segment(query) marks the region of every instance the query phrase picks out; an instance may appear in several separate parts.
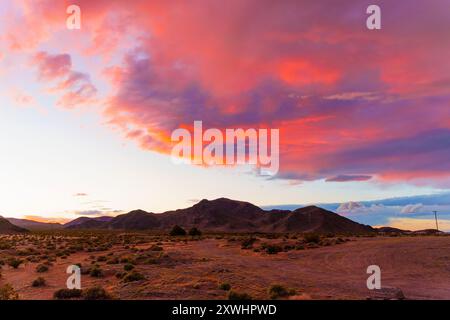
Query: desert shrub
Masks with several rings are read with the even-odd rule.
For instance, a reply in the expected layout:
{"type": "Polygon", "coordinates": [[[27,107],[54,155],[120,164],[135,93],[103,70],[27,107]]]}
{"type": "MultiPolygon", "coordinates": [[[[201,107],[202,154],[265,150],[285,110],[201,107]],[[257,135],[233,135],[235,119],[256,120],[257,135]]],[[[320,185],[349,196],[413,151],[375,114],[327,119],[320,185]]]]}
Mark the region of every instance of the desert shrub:
{"type": "Polygon", "coordinates": [[[129,263],[128,263],[124,265],[124,270],[126,271],[130,271],[134,269],[134,265],[133,265],[129,263]]]}
{"type": "Polygon", "coordinates": [[[251,238],[247,238],[243,240],[242,239],[241,245],[241,249],[251,249],[256,240],[256,238],[250,237],[251,238]]]}
{"type": "Polygon", "coordinates": [[[315,243],[311,242],[313,243],[309,243],[307,244],[307,248],[311,248],[311,249],[315,248],[319,248],[320,246],[319,244],[315,243]]]}
{"type": "Polygon", "coordinates": [[[172,229],[169,234],[171,236],[182,236],[186,235],[186,231],[181,227],[177,225],[175,225],[172,229]]]}
{"type": "Polygon", "coordinates": [[[265,252],[268,254],[276,254],[282,251],[282,247],[281,247],[278,245],[272,245],[270,244],[265,246],[265,252]]]}
{"type": "Polygon", "coordinates": [[[9,258],[8,265],[15,269],[17,269],[23,262],[24,261],[16,258],[11,258],[10,260],[9,258]]]}
{"type": "Polygon", "coordinates": [[[322,246],[328,246],[332,245],[332,241],[328,240],[329,239],[325,239],[321,241],[318,243],[322,246]]]}
{"type": "Polygon", "coordinates": [[[318,244],[320,241],[320,235],[316,233],[307,233],[304,235],[304,239],[306,243],[314,243],[318,244]]]}
{"type": "Polygon", "coordinates": [[[163,251],[163,247],[162,247],[158,245],[153,245],[148,249],[151,251],[163,251]]]}
{"type": "Polygon", "coordinates": [[[188,233],[191,236],[201,236],[202,234],[202,232],[198,229],[195,227],[194,227],[190,229],[188,233]]]}
{"type": "Polygon", "coordinates": [[[39,264],[36,268],[36,272],[40,273],[47,272],[49,269],[47,265],[43,264],[39,264]]]}
{"type": "Polygon", "coordinates": [[[72,253],[74,253],[79,251],[83,251],[84,247],[81,245],[72,245],[67,249],[72,253]]]}
{"type": "Polygon", "coordinates": [[[287,289],[281,285],[275,284],[277,285],[273,285],[269,288],[268,293],[271,299],[275,299],[284,298],[293,295],[295,295],[295,290],[289,289],[287,289]]]}
{"type": "Polygon", "coordinates": [[[60,289],[54,293],[54,298],[57,299],[69,299],[80,298],[82,295],[82,290],[78,289],[60,289]]]}
{"type": "Polygon", "coordinates": [[[39,262],[40,260],[40,258],[36,256],[30,256],[26,258],[27,261],[32,262],[39,262]]]}
{"type": "Polygon", "coordinates": [[[390,232],[389,237],[398,237],[401,235],[398,233],[391,233],[390,232]]]}
{"type": "Polygon", "coordinates": [[[107,257],[105,256],[100,256],[97,258],[97,262],[103,262],[107,261],[107,257]]]}
{"type": "Polygon", "coordinates": [[[150,257],[146,259],[143,262],[143,264],[151,265],[160,264],[161,262],[160,258],[158,257],[150,257]]]}
{"type": "Polygon", "coordinates": [[[249,294],[245,293],[239,293],[231,290],[228,294],[228,299],[231,300],[252,300],[252,298],[249,294]]]}
{"type": "Polygon", "coordinates": [[[89,273],[91,277],[96,277],[98,278],[103,277],[103,273],[102,269],[96,266],[96,267],[91,268],[90,273],[89,273]]]}
{"type": "Polygon", "coordinates": [[[231,289],[231,285],[228,283],[221,283],[218,288],[221,290],[228,291],[231,289]]]}
{"type": "Polygon", "coordinates": [[[125,257],[120,259],[120,263],[127,263],[134,264],[136,263],[133,259],[128,257],[125,257]]]}
{"type": "Polygon", "coordinates": [[[108,300],[112,298],[110,294],[104,289],[101,287],[98,286],[90,288],[83,290],[82,295],[83,299],[88,300],[108,300]]]}
{"type": "Polygon", "coordinates": [[[134,270],[124,276],[123,278],[124,282],[131,282],[143,280],[145,279],[145,276],[142,274],[134,270]]]}
{"type": "Polygon", "coordinates": [[[119,259],[116,257],[114,257],[112,258],[105,263],[112,265],[110,264],[117,264],[119,263],[119,259]]]}
{"type": "Polygon", "coordinates": [[[46,285],[46,281],[43,277],[39,277],[33,281],[32,284],[33,287],[41,287],[46,285]]]}
{"type": "Polygon", "coordinates": [[[6,242],[0,242],[0,250],[6,250],[11,248],[12,247],[11,244],[10,244],[6,242]]]}
{"type": "Polygon", "coordinates": [[[0,300],[18,300],[19,298],[18,294],[10,284],[5,284],[4,286],[0,287],[0,300]]]}

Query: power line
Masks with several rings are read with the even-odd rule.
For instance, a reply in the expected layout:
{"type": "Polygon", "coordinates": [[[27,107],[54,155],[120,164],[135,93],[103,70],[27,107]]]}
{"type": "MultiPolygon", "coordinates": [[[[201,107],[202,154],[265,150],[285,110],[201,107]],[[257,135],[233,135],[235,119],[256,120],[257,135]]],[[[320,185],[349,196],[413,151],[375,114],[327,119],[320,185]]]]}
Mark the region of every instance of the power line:
{"type": "Polygon", "coordinates": [[[437,216],[437,211],[433,211],[435,216],[436,228],[437,231],[439,231],[438,223],[437,216]]]}

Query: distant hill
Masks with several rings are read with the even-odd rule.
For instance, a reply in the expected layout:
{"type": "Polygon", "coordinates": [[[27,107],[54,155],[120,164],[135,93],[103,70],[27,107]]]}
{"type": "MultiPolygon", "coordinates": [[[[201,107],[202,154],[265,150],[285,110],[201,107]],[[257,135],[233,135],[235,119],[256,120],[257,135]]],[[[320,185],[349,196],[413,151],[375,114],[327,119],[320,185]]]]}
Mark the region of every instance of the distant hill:
{"type": "Polygon", "coordinates": [[[64,225],[57,223],[49,223],[39,222],[31,220],[25,219],[10,218],[6,218],[9,222],[19,227],[21,227],[30,230],[55,230],[62,229],[64,225]]]}
{"type": "MultiPolygon", "coordinates": [[[[273,227],[275,232],[307,232],[330,233],[345,233],[358,234],[371,233],[375,231],[371,226],[360,224],[333,212],[314,206],[309,206],[297,209],[288,213],[283,214],[285,217],[276,221],[273,227]]],[[[280,215],[279,213],[275,215],[280,215]]]]}
{"type": "Polygon", "coordinates": [[[404,234],[411,233],[411,231],[409,230],[404,230],[392,227],[378,227],[380,228],[376,228],[377,232],[382,233],[395,233],[404,234]]]}
{"type": "Polygon", "coordinates": [[[435,229],[423,229],[425,230],[421,230],[413,231],[412,234],[417,235],[433,235],[440,234],[444,234],[446,233],[435,229]]]}
{"type": "Polygon", "coordinates": [[[64,228],[69,229],[75,229],[79,226],[83,225],[83,229],[95,229],[99,228],[100,229],[103,224],[112,220],[113,218],[114,217],[106,216],[103,216],[99,217],[80,217],[69,222],[63,225],[64,228]]]}
{"type": "Polygon", "coordinates": [[[390,234],[394,233],[408,235],[428,235],[445,234],[445,232],[439,231],[435,229],[428,229],[412,231],[408,230],[404,230],[391,227],[380,227],[374,229],[379,233],[390,234]]]}
{"type": "Polygon", "coordinates": [[[95,228],[103,229],[140,230],[168,230],[177,224],[185,228],[196,227],[204,231],[225,232],[309,232],[332,233],[348,233],[357,234],[370,233],[375,231],[372,227],[360,224],[337,214],[315,206],[310,206],[293,210],[274,210],[266,211],[250,203],[222,198],[214,200],[203,200],[188,208],[156,214],[138,210],[117,216],[109,221],[98,223],[92,222],[92,218],[80,219],[75,223],[71,222],[65,226],[72,229],[91,229],[95,228]]]}
{"type": "Polygon", "coordinates": [[[17,234],[24,233],[28,232],[28,230],[17,226],[13,224],[6,219],[0,216],[0,234],[17,234]]]}

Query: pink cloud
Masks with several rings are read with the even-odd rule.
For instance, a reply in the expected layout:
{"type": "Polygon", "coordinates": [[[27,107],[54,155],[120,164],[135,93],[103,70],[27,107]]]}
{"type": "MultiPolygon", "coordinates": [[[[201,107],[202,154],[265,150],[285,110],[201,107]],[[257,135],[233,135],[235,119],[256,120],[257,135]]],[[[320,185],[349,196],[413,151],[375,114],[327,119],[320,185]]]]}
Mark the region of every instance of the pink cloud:
{"type": "Polygon", "coordinates": [[[88,104],[94,102],[94,100],[97,90],[93,84],[91,83],[89,75],[75,71],[72,68],[71,56],[67,54],[57,54],[53,55],[46,52],[38,52],[33,59],[33,63],[37,65],[39,79],[50,82],[56,82],[56,85],[53,89],[53,91],[60,92],[61,96],[56,104],[66,108],[71,108],[88,104]]]}
{"type": "MultiPolygon", "coordinates": [[[[448,176],[450,155],[447,139],[450,128],[450,73],[448,32],[450,23],[447,1],[410,1],[407,13],[403,2],[379,1],[383,11],[383,29],[374,33],[365,28],[367,2],[363,1],[282,1],[230,1],[226,3],[201,1],[178,1],[169,3],[160,1],[95,1],[79,0],[83,16],[83,33],[89,41],[75,52],[53,55],[42,51],[35,56],[39,79],[56,83],[56,91],[61,94],[59,105],[72,108],[91,102],[96,93],[96,88],[87,74],[73,70],[71,55],[115,58],[114,63],[104,65],[103,73],[95,76],[108,79],[112,88],[102,102],[106,107],[103,115],[110,125],[121,130],[126,138],[135,140],[145,149],[167,153],[170,149],[170,133],[174,128],[191,126],[194,120],[202,120],[205,126],[223,128],[270,126],[281,130],[281,178],[306,180],[325,179],[332,181],[364,181],[370,178],[401,181],[448,176]]],[[[70,2],[61,0],[56,7],[51,0],[24,1],[26,9],[22,18],[28,27],[36,26],[36,32],[26,32],[28,49],[43,43],[59,52],[63,51],[47,30],[63,31],[63,7],[70,2]],[[42,13],[40,25],[32,13],[42,13]]]]}

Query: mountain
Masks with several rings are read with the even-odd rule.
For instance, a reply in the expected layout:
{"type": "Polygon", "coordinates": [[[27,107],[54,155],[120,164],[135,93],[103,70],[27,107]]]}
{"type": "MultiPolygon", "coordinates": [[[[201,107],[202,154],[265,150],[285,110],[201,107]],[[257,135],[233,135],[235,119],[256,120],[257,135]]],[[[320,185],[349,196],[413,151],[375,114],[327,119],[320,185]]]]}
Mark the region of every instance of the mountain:
{"type": "Polygon", "coordinates": [[[13,224],[6,219],[0,216],[0,234],[16,234],[25,233],[29,231],[25,229],[17,226],[13,224]]]}
{"type": "Polygon", "coordinates": [[[267,231],[280,232],[307,232],[330,233],[346,233],[357,234],[370,233],[375,231],[372,227],[358,223],[332,212],[316,206],[308,206],[283,214],[285,216],[274,223],[273,230],[269,230],[267,231]]]}
{"type": "Polygon", "coordinates": [[[278,233],[291,232],[349,233],[370,233],[375,231],[372,227],[360,224],[337,214],[315,206],[309,206],[292,211],[288,210],[274,210],[266,211],[250,203],[222,198],[214,200],[202,200],[198,203],[188,208],[165,212],[159,214],[151,213],[141,210],[136,210],[116,217],[109,221],[92,226],[91,220],[85,220],[75,224],[70,223],[70,228],[83,229],[90,229],[94,228],[105,229],[138,230],[168,230],[175,225],[179,225],[186,229],[194,227],[207,231],[220,232],[274,232],[278,233]]]}
{"type": "Polygon", "coordinates": [[[165,212],[157,216],[160,223],[160,228],[165,229],[169,229],[176,224],[187,228],[192,227],[196,227],[205,230],[216,231],[235,232],[258,231],[261,227],[259,222],[266,218],[265,211],[258,207],[247,202],[237,201],[224,198],[220,198],[213,201],[203,200],[193,206],[188,208],[165,212]]]}
{"type": "Polygon", "coordinates": [[[102,216],[100,217],[93,217],[95,218],[87,217],[80,217],[69,222],[63,225],[64,228],[69,229],[75,229],[79,228],[79,226],[83,225],[83,229],[94,229],[98,228],[98,229],[102,228],[102,225],[106,223],[111,221],[114,217],[106,216],[102,216]]]}
{"type": "Polygon", "coordinates": [[[110,229],[127,229],[138,230],[155,229],[155,230],[160,228],[160,223],[157,215],[153,213],[149,213],[142,210],[135,210],[125,214],[123,214],[116,217],[109,222],[106,227],[110,229]]]}
{"type": "Polygon", "coordinates": [[[382,233],[395,233],[404,234],[411,233],[411,231],[409,230],[404,230],[392,227],[378,227],[380,228],[376,228],[377,232],[382,233]]]}
{"type": "Polygon", "coordinates": [[[56,230],[64,228],[61,224],[57,223],[46,223],[25,219],[10,218],[6,218],[9,222],[19,227],[24,228],[30,230],[56,230]]]}

